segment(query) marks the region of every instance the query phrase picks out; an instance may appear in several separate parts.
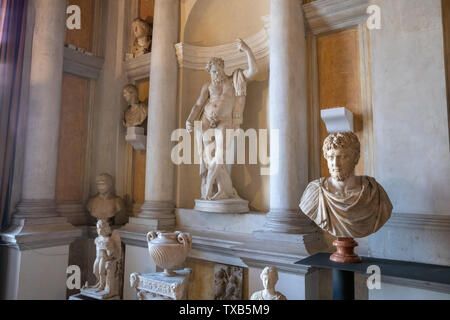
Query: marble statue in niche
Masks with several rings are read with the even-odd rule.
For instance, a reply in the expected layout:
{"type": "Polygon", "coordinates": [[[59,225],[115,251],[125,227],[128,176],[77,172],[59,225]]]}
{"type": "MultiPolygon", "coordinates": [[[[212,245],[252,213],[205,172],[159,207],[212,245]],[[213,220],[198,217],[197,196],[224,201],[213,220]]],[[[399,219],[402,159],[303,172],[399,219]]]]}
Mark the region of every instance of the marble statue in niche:
{"type": "Polygon", "coordinates": [[[242,300],[242,289],[243,269],[239,267],[235,267],[222,265],[215,265],[214,282],[214,300],[242,300]]]}
{"type": "Polygon", "coordinates": [[[96,218],[105,220],[112,224],[114,223],[114,217],[119,213],[123,211],[125,207],[123,199],[117,196],[114,191],[113,178],[108,174],[104,173],[96,176],[96,184],[98,192],[96,196],[92,197],[87,204],[87,208],[91,215],[96,218]]]}
{"type": "Polygon", "coordinates": [[[243,40],[237,39],[237,49],[247,55],[249,68],[247,70],[237,69],[229,77],[225,72],[225,64],[222,58],[212,57],[206,67],[206,71],[210,73],[211,81],[203,85],[200,96],[191,111],[186,123],[186,127],[189,132],[197,131],[198,146],[203,146],[200,152],[200,173],[202,180],[201,194],[203,200],[241,199],[232,184],[230,172],[232,167],[226,164],[225,152],[230,145],[232,141],[226,141],[226,129],[239,129],[243,121],[243,115],[246,99],[247,82],[253,79],[257,72],[257,66],[255,56],[247,44],[243,40]],[[202,123],[198,126],[194,126],[197,121],[202,123]]]}
{"type": "Polygon", "coordinates": [[[287,300],[285,296],[279,292],[275,290],[276,283],[278,282],[278,270],[274,267],[265,267],[262,272],[260,276],[265,290],[258,291],[252,294],[251,300],[287,300]]]}
{"type": "Polygon", "coordinates": [[[146,121],[148,114],[148,103],[143,102],[139,101],[138,90],[136,86],[132,84],[127,84],[123,89],[123,96],[128,105],[128,106],[124,113],[123,125],[128,128],[141,126],[146,121]]]}
{"type": "Polygon", "coordinates": [[[142,19],[136,18],[132,23],[132,27],[135,39],[132,49],[132,53],[135,58],[143,55],[150,52],[151,43],[152,43],[151,37],[152,33],[152,29],[149,23],[142,19]]]}
{"type": "Polygon", "coordinates": [[[98,235],[95,240],[96,250],[96,257],[93,268],[93,272],[98,282],[94,286],[90,286],[85,285],[81,290],[81,294],[101,300],[109,299],[120,296],[121,282],[123,269],[122,262],[122,249],[120,237],[116,230],[112,232],[109,223],[105,220],[97,220],[97,231],[98,235]]]}
{"type": "Polygon", "coordinates": [[[330,134],[325,140],[323,146],[323,154],[327,162],[331,178],[321,178],[309,184],[303,194],[300,204],[301,211],[317,224],[321,228],[339,239],[333,244],[338,247],[338,252],[333,255],[331,259],[337,262],[360,262],[360,258],[353,254],[353,248],[357,245],[353,238],[363,238],[378,231],[389,219],[393,208],[390,200],[384,189],[374,178],[365,176],[355,176],[355,167],[360,157],[360,144],[356,135],[350,131],[330,134]]]}

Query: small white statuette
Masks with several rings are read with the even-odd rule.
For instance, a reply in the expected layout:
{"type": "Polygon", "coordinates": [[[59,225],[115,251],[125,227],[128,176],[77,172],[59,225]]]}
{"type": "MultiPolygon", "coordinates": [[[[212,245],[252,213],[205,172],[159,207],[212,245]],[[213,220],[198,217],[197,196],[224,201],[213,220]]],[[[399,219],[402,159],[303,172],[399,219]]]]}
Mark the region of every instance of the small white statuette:
{"type": "Polygon", "coordinates": [[[98,236],[95,240],[96,250],[96,259],[94,263],[93,270],[94,275],[96,276],[97,282],[94,286],[87,286],[87,282],[81,290],[81,295],[100,300],[113,299],[118,299],[120,296],[121,282],[123,270],[122,259],[122,249],[120,237],[117,231],[111,232],[111,228],[106,220],[98,220],[97,227],[98,236]]]}
{"type": "Polygon", "coordinates": [[[252,294],[251,300],[287,300],[285,296],[279,292],[275,290],[276,283],[278,282],[278,270],[274,267],[265,267],[260,276],[265,290],[258,291],[252,294]]]}

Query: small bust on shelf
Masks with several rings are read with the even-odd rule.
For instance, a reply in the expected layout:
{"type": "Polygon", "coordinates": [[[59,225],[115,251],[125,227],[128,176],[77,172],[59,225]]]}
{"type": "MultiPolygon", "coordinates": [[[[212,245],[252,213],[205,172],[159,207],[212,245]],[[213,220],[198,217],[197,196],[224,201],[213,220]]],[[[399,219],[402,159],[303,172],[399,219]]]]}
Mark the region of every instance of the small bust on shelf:
{"type": "Polygon", "coordinates": [[[108,174],[104,173],[96,176],[96,184],[98,192],[96,196],[92,197],[87,204],[87,208],[91,215],[96,218],[100,220],[105,220],[111,223],[115,222],[114,221],[114,217],[125,208],[124,204],[123,199],[115,195],[113,185],[113,178],[108,174]]]}
{"type": "Polygon", "coordinates": [[[136,86],[131,84],[127,84],[123,89],[123,96],[126,101],[128,105],[127,109],[125,110],[124,115],[123,125],[128,128],[141,126],[147,118],[148,112],[148,106],[146,103],[139,101],[138,90],[136,86]]]}
{"type": "Polygon", "coordinates": [[[278,282],[278,270],[274,267],[265,267],[260,276],[264,286],[264,290],[258,291],[252,294],[251,300],[287,300],[285,296],[279,292],[275,290],[276,283],[278,282]]]}
{"type": "Polygon", "coordinates": [[[323,154],[327,162],[331,178],[321,178],[309,184],[303,194],[300,204],[301,211],[317,224],[321,228],[338,238],[333,244],[337,247],[337,252],[331,256],[331,260],[336,262],[355,263],[360,262],[360,258],[352,251],[357,244],[352,238],[363,238],[378,231],[389,220],[393,208],[390,199],[381,185],[372,177],[355,175],[355,169],[360,157],[360,143],[356,135],[351,132],[340,132],[329,135],[325,140],[323,147],[323,154]]]}
{"type": "Polygon", "coordinates": [[[138,57],[150,52],[151,40],[152,29],[149,23],[142,19],[136,18],[132,23],[132,27],[135,39],[132,49],[132,53],[134,54],[134,57],[138,57]]]}

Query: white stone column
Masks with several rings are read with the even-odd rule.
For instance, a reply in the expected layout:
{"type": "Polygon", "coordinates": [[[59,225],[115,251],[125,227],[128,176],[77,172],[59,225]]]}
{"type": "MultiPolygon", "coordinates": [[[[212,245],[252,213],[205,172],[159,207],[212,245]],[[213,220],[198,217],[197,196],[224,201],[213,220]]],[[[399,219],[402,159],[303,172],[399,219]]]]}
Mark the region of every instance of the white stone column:
{"type": "MultiPolygon", "coordinates": [[[[310,232],[314,229],[308,218],[299,213],[299,203],[302,194],[308,183],[308,143],[307,120],[307,84],[306,45],[304,21],[301,0],[271,0],[270,29],[270,94],[269,108],[270,130],[279,130],[279,142],[272,134],[270,144],[272,151],[274,145],[278,143],[278,172],[270,176],[270,212],[267,216],[266,231],[297,234],[310,232]]],[[[271,153],[271,162],[274,166],[276,154],[271,153]]]]}
{"type": "MultiPolygon", "coordinates": [[[[28,112],[25,143],[24,167],[21,199],[14,214],[11,227],[0,235],[0,242],[8,245],[0,247],[1,253],[7,259],[0,259],[0,298],[13,299],[66,299],[66,272],[69,254],[69,244],[76,238],[81,236],[81,230],[75,228],[57,213],[55,203],[55,189],[57,165],[58,137],[60,113],[66,14],[66,1],[56,0],[35,0],[30,3],[28,13],[28,22],[32,21],[34,12],[34,27],[32,43],[28,112]],[[42,283],[48,284],[46,290],[42,290],[42,283]]],[[[29,77],[25,72],[23,77],[29,77]]]]}
{"type": "Polygon", "coordinates": [[[174,45],[178,42],[180,5],[179,0],[155,0],[155,6],[151,63],[147,143],[145,200],[139,218],[153,219],[158,221],[158,227],[170,226],[175,224],[174,204],[175,196],[175,167],[171,160],[171,152],[173,145],[171,141],[171,135],[177,124],[177,95],[178,69],[176,53],[174,45]]]}
{"type": "Polygon", "coordinates": [[[17,206],[16,218],[40,218],[57,216],[55,201],[55,190],[57,163],[62,82],[63,68],[63,58],[65,34],[66,6],[65,1],[55,0],[36,0],[35,5],[35,25],[33,38],[28,117],[26,136],[24,167],[21,202],[17,206]]]}

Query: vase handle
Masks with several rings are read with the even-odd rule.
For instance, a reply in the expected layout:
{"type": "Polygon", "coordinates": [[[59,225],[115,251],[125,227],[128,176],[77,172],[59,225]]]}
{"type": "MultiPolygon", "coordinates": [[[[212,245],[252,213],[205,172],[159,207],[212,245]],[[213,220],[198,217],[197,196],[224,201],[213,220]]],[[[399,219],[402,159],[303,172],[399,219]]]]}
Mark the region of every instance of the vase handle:
{"type": "Polygon", "coordinates": [[[147,242],[149,242],[155,239],[158,235],[155,231],[151,231],[147,233],[147,242]]]}
{"type": "Polygon", "coordinates": [[[179,243],[183,245],[183,247],[190,247],[192,242],[192,238],[189,233],[184,233],[177,231],[175,232],[178,234],[177,239],[179,243]]]}

